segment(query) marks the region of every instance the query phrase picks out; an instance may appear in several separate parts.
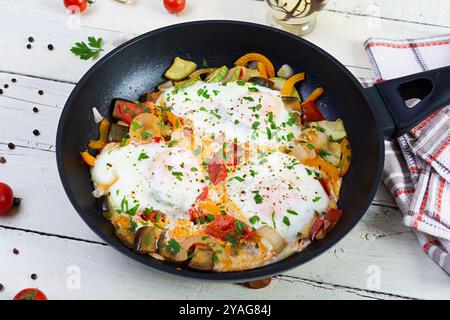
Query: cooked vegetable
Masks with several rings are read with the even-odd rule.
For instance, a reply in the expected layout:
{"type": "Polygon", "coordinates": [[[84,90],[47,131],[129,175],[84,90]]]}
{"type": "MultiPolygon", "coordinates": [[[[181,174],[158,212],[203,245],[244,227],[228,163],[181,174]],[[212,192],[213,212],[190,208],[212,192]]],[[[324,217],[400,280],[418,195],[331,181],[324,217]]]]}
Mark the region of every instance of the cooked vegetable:
{"type": "Polygon", "coordinates": [[[114,104],[113,117],[122,121],[129,125],[134,118],[138,115],[147,112],[154,112],[154,106],[153,102],[147,101],[143,103],[135,103],[127,100],[119,99],[115,99],[114,104]]]}
{"type": "Polygon", "coordinates": [[[245,55],[238,59],[235,63],[235,65],[242,66],[246,67],[248,63],[252,61],[256,61],[260,62],[265,65],[264,66],[268,77],[271,78],[275,76],[275,70],[272,63],[268,58],[261,54],[257,53],[250,53],[245,55]]]}
{"type": "Polygon", "coordinates": [[[282,99],[286,109],[294,111],[301,112],[301,108],[299,99],[297,97],[287,96],[283,96],[282,99]]]}
{"type": "Polygon", "coordinates": [[[193,85],[200,80],[193,78],[192,79],[182,80],[184,81],[175,82],[175,88],[179,89],[183,89],[189,87],[193,85]]]}
{"type": "Polygon", "coordinates": [[[282,237],[280,235],[276,230],[266,225],[261,227],[257,230],[257,234],[263,238],[270,242],[273,248],[276,253],[280,253],[286,246],[287,244],[286,240],[282,237]]]}
{"type": "Polygon", "coordinates": [[[209,271],[213,269],[214,265],[213,259],[214,251],[210,248],[212,247],[201,244],[199,244],[195,246],[195,247],[192,259],[189,263],[189,266],[194,269],[206,271],[209,271]]]}
{"type": "Polygon", "coordinates": [[[306,102],[314,101],[312,102],[314,102],[321,97],[324,91],[323,88],[319,87],[320,88],[315,89],[305,101],[306,102]]]}
{"type": "Polygon", "coordinates": [[[242,79],[244,75],[244,67],[238,66],[237,66],[230,69],[229,70],[226,76],[223,80],[223,83],[225,83],[237,81],[242,79]]]}
{"type": "Polygon", "coordinates": [[[13,300],[48,300],[45,294],[40,290],[36,288],[29,288],[21,290],[19,293],[18,292],[15,296],[13,300]]]}
{"type": "Polygon", "coordinates": [[[228,68],[227,66],[223,66],[219,68],[210,73],[207,77],[205,81],[210,83],[215,82],[221,82],[226,76],[228,72],[228,68]]]}
{"type": "Polygon", "coordinates": [[[195,71],[189,75],[189,78],[192,79],[204,79],[204,76],[216,70],[216,68],[204,68],[195,71]]]}
{"type": "Polygon", "coordinates": [[[81,153],[81,156],[84,162],[90,166],[93,167],[95,163],[96,158],[90,154],[86,151],[85,151],[81,153]]]}
{"type": "Polygon", "coordinates": [[[330,163],[335,167],[339,167],[341,160],[341,147],[339,143],[331,142],[327,142],[326,146],[323,148],[318,150],[317,152],[320,157],[330,163]]]}
{"type": "Polygon", "coordinates": [[[309,148],[307,143],[303,143],[299,142],[294,144],[294,147],[292,151],[294,156],[301,162],[303,162],[307,160],[312,159],[316,157],[316,154],[313,146],[309,148]]]}
{"type": "Polygon", "coordinates": [[[161,124],[161,120],[153,114],[148,113],[144,113],[134,118],[130,125],[129,134],[132,141],[138,142],[143,144],[151,142],[153,138],[157,137],[161,137],[165,134],[161,133],[168,130],[167,125],[161,124]]]}
{"type": "Polygon", "coordinates": [[[338,209],[333,208],[329,208],[324,218],[324,231],[327,232],[331,231],[336,225],[342,216],[343,215],[343,211],[338,209]]]}
{"type": "Polygon", "coordinates": [[[287,79],[293,76],[294,75],[294,71],[293,70],[289,65],[285,64],[277,71],[277,77],[278,77],[282,78],[287,79]]]}
{"type": "Polygon", "coordinates": [[[151,91],[153,92],[149,92],[144,95],[144,101],[155,102],[156,102],[162,93],[162,91],[151,91]]]}
{"type": "Polygon", "coordinates": [[[172,80],[178,81],[182,80],[187,77],[193,72],[197,69],[197,64],[193,62],[185,60],[179,57],[176,57],[171,67],[166,71],[164,75],[167,79],[172,80]]]}
{"type": "Polygon", "coordinates": [[[108,140],[114,142],[120,142],[124,138],[127,133],[128,135],[129,127],[127,126],[120,125],[113,123],[112,123],[110,127],[108,140]]]}
{"type": "Polygon", "coordinates": [[[268,76],[267,72],[265,68],[265,66],[262,62],[258,62],[257,64],[257,68],[259,72],[261,77],[264,78],[268,78],[268,76]]]}
{"type": "Polygon", "coordinates": [[[253,77],[249,79],[248,82],[254,83],[257,85],[258,85],[272,89],[274,89],[274,82],[266,78],[262,77],[253,77]]]}
{"type": "Polygon", "coordinates": [[[92,110],[95,122],[96,124],[97,122],[97,124],[101,122],[104,118],[97,109],[98,108],[93,107],[92,110]]]}
{"type": "Polygon", "coordinates": [[[138,230],[135,237],[135,242],[134,247],[137,252],[145,254],[157,252],[157,244],[159,239],[157,231],[155,227],[150,226],[146,226],[139,229],[138,230]]]}
{"type": "Polygon", "coordinates": [[[341,162],[339,167],[340,175],[343,176],[348,172],[350,166],[351,160],[351,156],[352,154],[350,145],[349,140],[345,138],[341,141],[340,145],[342,153],[342,157],[341,162]]]}
{"type": "Polygon", "coordinates": [[[173,82],[171,81],[167,81],[163,83],[159,85],[158,85],[157,89],[161,91],[163,91],[169,89],[173,87],[173,82]]]}
{"type": "Polygon", "coordinates": [[[284,84],[281,90],[280,91],[282,95],[286,96],[290,96],[295,85],[297,83],[304,80],[305,78],[305,74],[303,73],[299,73],[290,77],[284,84]]]}
{"type": "Polygon", "coordinates": [[[103,148],[106,144],[108,137],[110,127],[110,123],[107,119],[103,119],[100,123],[99,128],[99,139],[97,140],[91,140],[88,145],[91,149],[97,150],[103,148]]]}
{"type": "Polygon", "coordinates": [[[316,122],[311,123],[310,126],[313,127],[317,127],[321,129],[332,141],[336,141],[340,142],[341,140],[347,136],[343,123],[344,122],[340,119],[336,119],[338,120],[332,121],[324,120],[316,122]]]}
{"type": "Polygon", "coordinates": [[[135,237],[135,232],[131,230],[128,228],[118,228],[115,233],[116,235],[127,247],[132,248],[134,247],[135,237]]]}
{"type": "Polygon", "coordinates": [[[327,174],[330,179],[336,179],[336,181],[339,177],[339,171],[332,165],[319,157],[315,157],[317,158],[307,160],[303,162],[305,165],[313,167],[324,170],[327,174]]]}
{"type": "MultiPolygon", "coordinates": [[[[270,78],[270,80],[274,82],[274,88],[277,90],[281,90],[286,82],[287,80],[282,78],[276,77],[274,78],[270,78]]],[[[299,93],[297,89],[294,86],[292,90],[292,92],[287,96],[293,96],[299,99],[300,103],[301,102],[301,98],[299,93]]]]}
{"type": "Polygon", "coordinates": [[[323,115],[317,105],[313,101],[309,101],[301,104],[302,112],[302,119],[304,123],[307,123],[316,121],[320,121],[325,119],[323,115]]]}

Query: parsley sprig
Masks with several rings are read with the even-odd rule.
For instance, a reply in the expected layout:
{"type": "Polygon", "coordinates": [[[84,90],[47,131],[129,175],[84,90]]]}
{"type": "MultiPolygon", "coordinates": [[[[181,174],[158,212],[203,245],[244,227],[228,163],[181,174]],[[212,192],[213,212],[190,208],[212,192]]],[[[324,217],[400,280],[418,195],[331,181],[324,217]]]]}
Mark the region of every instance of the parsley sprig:
{"type": "Polygon", "coordinates": [[[84,41],[76,42],[75,44],[71,49],[71,51],[74,55],[79,56],[81,60],[89,60],[89,59],[98,57],[98,56],[103,49],[102,50],[103,41],[101,37],[97,39],[95,37],[91,36],[89,38],[88,36],[88,41],[87,45],[84,41]]]}

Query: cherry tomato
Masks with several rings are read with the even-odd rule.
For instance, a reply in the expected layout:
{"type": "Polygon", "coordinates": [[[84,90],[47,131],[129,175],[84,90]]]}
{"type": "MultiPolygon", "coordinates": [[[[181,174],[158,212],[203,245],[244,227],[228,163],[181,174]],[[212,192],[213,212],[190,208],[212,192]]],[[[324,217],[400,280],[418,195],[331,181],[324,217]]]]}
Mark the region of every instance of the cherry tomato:
{"type": "Polygon", "coordinates": [[[164,0],[164,5],[167,10],[171,13],[173,14],[178,13],[184,10],[186,4],[186,0],[164,0]]]}
{"type": "Polygon", "coordinates": [[[28,288],[22,290],[15,296],[13,300],[48,300],[46,296],[43,292],[36,288],[28,288]]]}
{"type": "Polygon", "coordinates": [[[6,184],[0,182],[0,215],[4,215],[5,214],[10,210],[14,203],[14,198],[12,189],[6,184]]]}
{"type": "Polygon", "coordinates": [[[71,9],[71,12],[72,14],[85,11],[88,5],[88,0],[64,0],[64,3],[65,7],[71,9]],[[77,10],[73,7],[78,7],[78,10],[77,10]]]}

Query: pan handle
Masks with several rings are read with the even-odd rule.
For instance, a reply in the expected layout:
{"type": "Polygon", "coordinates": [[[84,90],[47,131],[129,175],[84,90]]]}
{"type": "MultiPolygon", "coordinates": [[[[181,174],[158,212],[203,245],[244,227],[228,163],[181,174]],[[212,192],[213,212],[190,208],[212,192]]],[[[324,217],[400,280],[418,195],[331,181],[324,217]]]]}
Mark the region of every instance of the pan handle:
{"type": "Polygon", "coordinates": [[[366,90],[368,100],[373,106],[374,111],[380,122],[386,139],[391,140],[398,137],[411,129],[435,111],[449,104],[450,104],[450,66],[415,74],[387,81],[377,84],[366,90]],[[406,102],[413,99],[419,99],[420,101],[412,107],[408,107],[406,102]]]}

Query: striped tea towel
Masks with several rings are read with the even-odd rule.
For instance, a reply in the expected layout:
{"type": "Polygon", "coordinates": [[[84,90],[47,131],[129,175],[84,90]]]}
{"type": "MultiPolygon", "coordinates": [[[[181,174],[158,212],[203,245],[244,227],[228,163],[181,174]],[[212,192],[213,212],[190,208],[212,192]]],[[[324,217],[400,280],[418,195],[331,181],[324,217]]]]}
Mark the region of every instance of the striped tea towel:
{"type": "MultiPolygon", "coordinates": [[[[404,216],[404,223],[413,229],[417,236],[419,243],[431,258],[450,275],[450,120],[450,105],[431,115],[408,133],[393,142],[386,142],[386,156],[383,179],[385,184],[390,191],[404,216]]],[[[450,34],[426,39],[403,40],[368,39],[364,46],[376,78],[375,83],[427,70],[450,65],[450,34]]]]}

